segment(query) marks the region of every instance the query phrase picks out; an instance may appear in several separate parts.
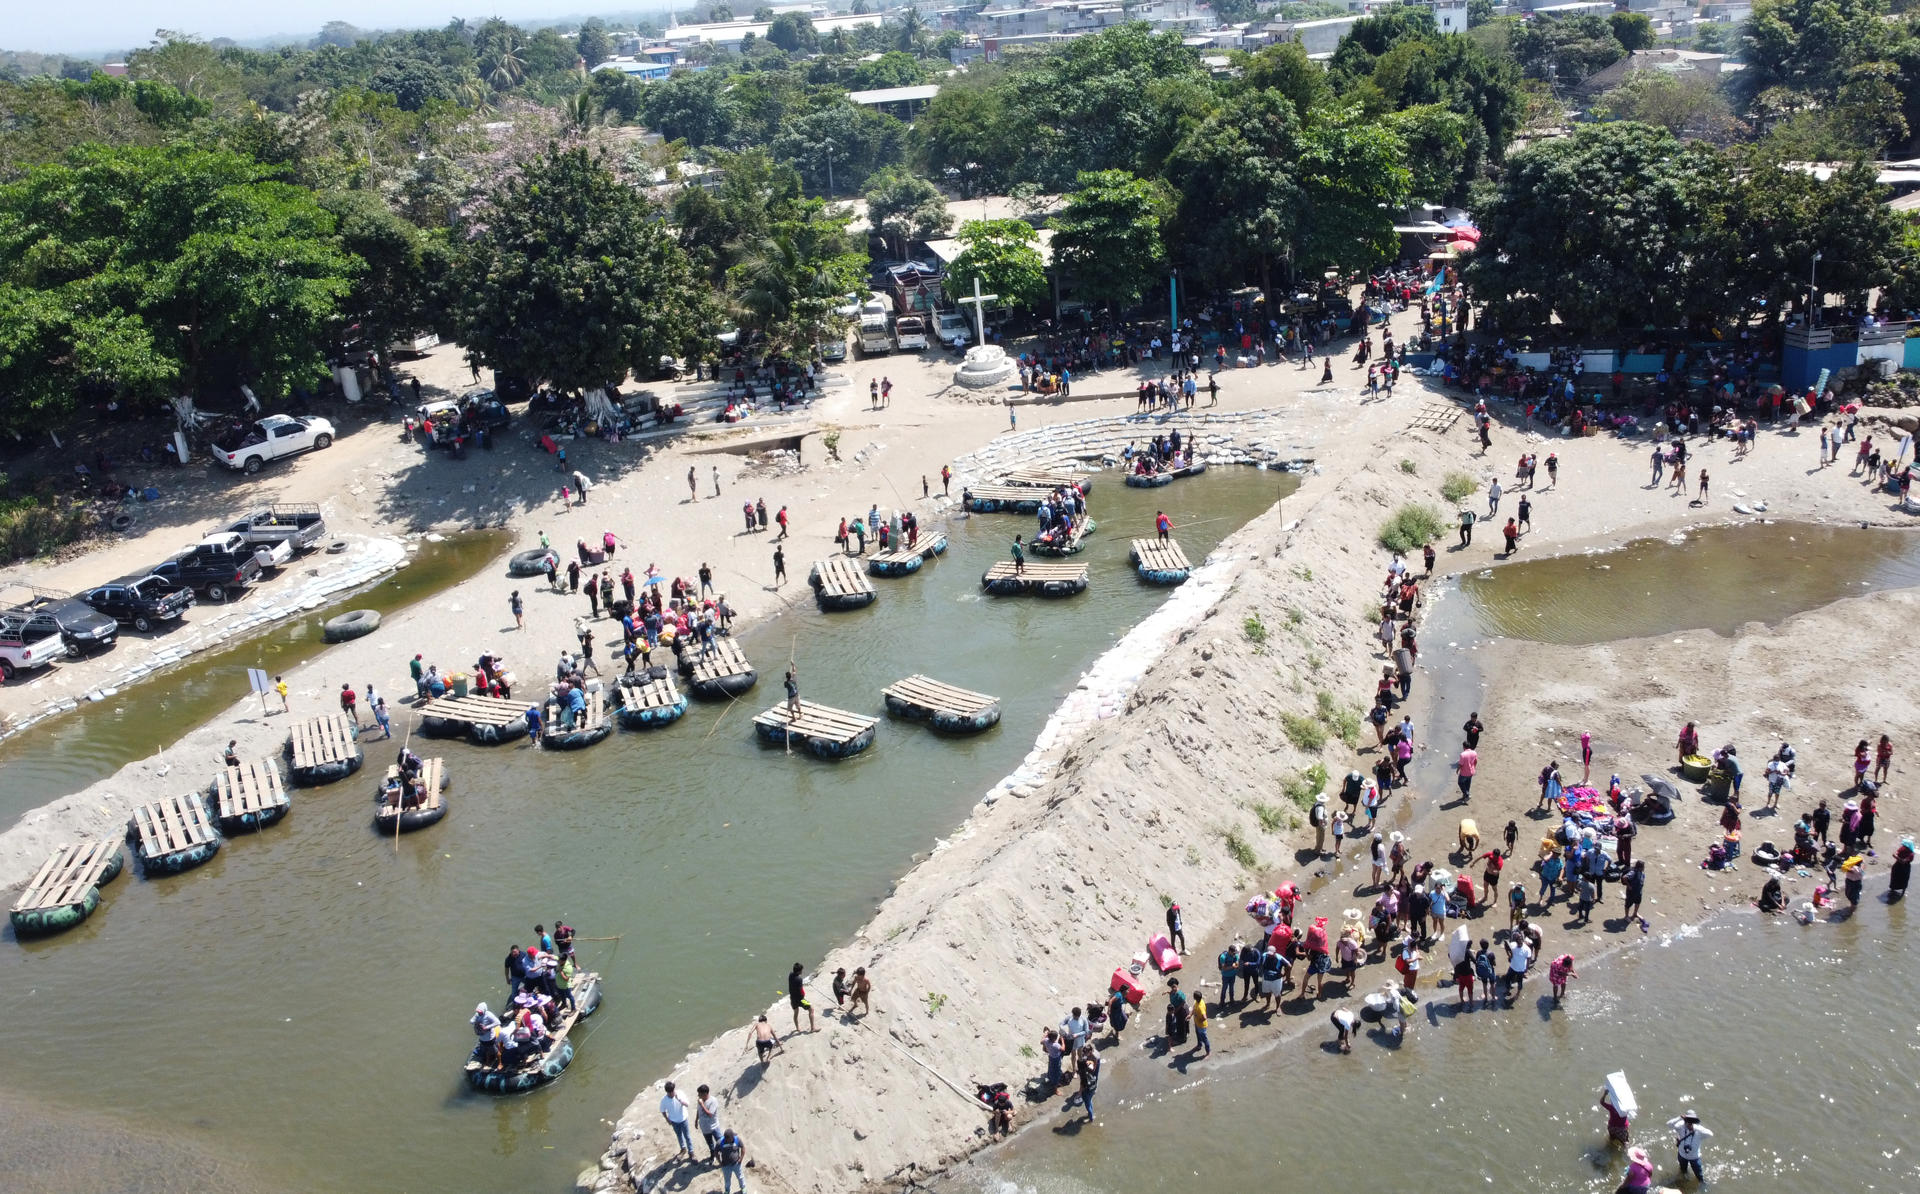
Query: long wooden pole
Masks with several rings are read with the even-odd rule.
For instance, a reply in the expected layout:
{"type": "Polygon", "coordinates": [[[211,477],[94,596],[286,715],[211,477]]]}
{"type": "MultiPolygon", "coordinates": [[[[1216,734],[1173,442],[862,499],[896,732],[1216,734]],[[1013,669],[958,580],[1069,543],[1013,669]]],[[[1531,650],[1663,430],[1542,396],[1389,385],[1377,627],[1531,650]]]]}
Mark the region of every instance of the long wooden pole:
{"type": "MultiPolygon", "coordinates": [[[[404,796],[406,788],[406,779],[403,773],[401,778],[402,782],[401,798],[395,809],[395,841],[396,855],[398,855],[400,847],[401,821],[401,814],[404,808],[404,796]]],[[[410,712],[408,729],[403,741],[403,753],[410,743],[411,732],[413,727],[413,716],[410,712]]]]}

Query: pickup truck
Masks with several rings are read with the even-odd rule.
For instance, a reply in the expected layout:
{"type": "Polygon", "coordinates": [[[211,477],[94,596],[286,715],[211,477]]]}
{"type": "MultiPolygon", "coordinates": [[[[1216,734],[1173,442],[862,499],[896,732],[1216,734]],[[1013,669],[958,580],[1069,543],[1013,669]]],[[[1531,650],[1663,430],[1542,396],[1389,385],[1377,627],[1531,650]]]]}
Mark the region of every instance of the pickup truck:
{"type": "Polygon", "coordinates": [[[325,449],[334,441],[334,428],[328,420],[316,417],[295,417],[276,413],[231,429],[216,440],[212,449],[214,459],[225,466],[251,474],[258,473],[266,461],[311,449],[325,449]]]}
{"type": "Polygon", "coordinates": [[[859,325],[859,346],[863,355],[870,356],[893,352],[894,344],[888,329],[888,321],[884,315],[872,314],[862,314],[859,325]]]}
{"type": "Polygon", "coordinates": [[[154,567],[151,574],[160,578],[171,588],[183,588],[205,593],[210,600],[223,601],[257,581],[262,571],[262,564],[251,551],[229,552],[201,544],[154,567]]]}
{"type": "Polygon", "coordinates": [[[257,545],[287,544],[292,551],[299,552],[310,548],[326,535],[327,528],[318,505],[271,505],[257,509],[245,517],[227,526],[208,529],[206,535],[240,534],[247,542],[257,545]]]}
{"type": "Polygon", "coordinates": [[[897,346],[901,351],[922,350],[928,348],[928,338],[924,321],[918,316],[901,315],[895,320],[894,335],[897,346]]]}
{"type": "Polygon", "coordinates": [[[156,624],[177,619],[195,603],[195,594],[191,588],[173,588],[162,578],[149,575],[132,575],[81,594],[81,600],[97,611],[143,633],[150,631],[156,624]]]}
{"type": "Polygon", "coordinates": [[[942,312],[937,317],[937,333],[941,342],[956,349],[963,349],[973,341],[973,327],[965,315],[958,312],[942,312]]]}
{"type": "Polygon", "coordinates": [[[5,607],[0,616],[25,621],[35,633],[59,635],[68,654],[76,656],[109,649],[116,644],[119,628],[118,623],[96,611],[82,601],[68,594],[16,588],[5,599],[5,607]]]}
{"type": "Polygon", "coordinates": [[[284,538],[266,542],[254,542],[238,531],[222,531],[203,537],[195,546],[195,550],[204,548],[219,553],[244,554],[250,551],[264,569],[277,569],[292,561],[294,553],[292,544],[284,538]]]}
{"type": "Polygon", "coordinates": [[[18,675],[47,666],[66,652],[66,646],[59,631],[34,624],[31,619],[0,614],[0,681],[10,681],[18,675]]]}

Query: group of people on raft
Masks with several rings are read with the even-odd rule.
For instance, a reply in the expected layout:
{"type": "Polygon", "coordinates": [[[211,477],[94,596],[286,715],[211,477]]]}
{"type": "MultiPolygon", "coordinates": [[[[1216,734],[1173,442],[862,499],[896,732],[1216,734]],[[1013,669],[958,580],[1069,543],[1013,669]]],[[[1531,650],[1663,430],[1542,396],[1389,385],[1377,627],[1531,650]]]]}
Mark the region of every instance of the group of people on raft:
{"type": "Polygon", "coordinates": [[[480,1045],[482,1067],[493,1072],[518,1069],[542,1057],[553,1042],[553,1031],[561,1017],[577,1010],[572,989],[579,969],[573,950],[574,931],[563,923],[557,923],[551,935],[537,924],[533,947],[512,946],[503,964],[510,993],[501,1014],[495,1014],[484,1000],[477,1006],[470,1022],[480,1045]]]}
{"type": "Polygon", "coordinates": [[[907,550],[917,547],[918,531],[918,518],[912,511],[902,511],[883,518],[877,506],[871,507],[866,518],[841,519],[834,541],[846,554],[865,555],[868,537],[875,538],[879,552],[884,553],[897,547],[907,550]]]}
{"type": "Polygon", "coordinates": [[[1165,435],[1155,435],[1145,449],[1135,451],[1131,442],[1123,452],[1123,460],[1130,471],[1137,475],[1147,476],[1189,466],[1192,462],[1191,443],[1184,443],[1180,431],[1176,429],[1165,435]]]}
{"type": "Polygon", "coordinates": [[[1054,488],[1036,509],[1038,529],[1032,541],[1036,548],[1055,547],[1063,549],[1071,542],[1076,531],[1084,525],[1087,518],[1087,506],[1084,492],[1076,483],[1054,488]]]}
{"type": "Polygon", "coordinates": [[[386,808],[401,811],[417,808],[427,801],[423,760],[404,746],[398,750],[397,774],[383,781],[381,799],[386,808]]]}

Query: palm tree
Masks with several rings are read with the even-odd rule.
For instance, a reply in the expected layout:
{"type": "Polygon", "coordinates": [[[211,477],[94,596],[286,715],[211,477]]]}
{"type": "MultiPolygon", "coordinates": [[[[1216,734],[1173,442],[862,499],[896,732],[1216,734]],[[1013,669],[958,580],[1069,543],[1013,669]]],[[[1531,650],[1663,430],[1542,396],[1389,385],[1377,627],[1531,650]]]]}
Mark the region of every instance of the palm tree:
{"type": "Polygon", "coordinates": [[[521,83],[525,74],[525,64],[518,39],[509,35],[496,42],[481,60],[482,73],[490,85],[497,90],[503,90],[521,83]]]}
{"type": "Polygon", "coordinates": [[[927,33],[927,25],[915,6],[906,8],[902,14],[896,37],[896,44],[900,50],[911,53],[916,52],[927,33]]]}
{"type": "Polygon", "coordinates": [[[790,236],[778,234],[763,239],[731,273],[735,312],[744,326],[763,331],[776,346],[798,345],[809,341],[816,329],[803,324],[836,298],[831,277],[823,270],[808,261],[790,236]]]}
{"type": "Polygon", "coordinates": [[[606,108],[590,88],[583,88],[579,93],[561,102],[562,123],[569,135],[582,136],[605,119],[606,108]]]}

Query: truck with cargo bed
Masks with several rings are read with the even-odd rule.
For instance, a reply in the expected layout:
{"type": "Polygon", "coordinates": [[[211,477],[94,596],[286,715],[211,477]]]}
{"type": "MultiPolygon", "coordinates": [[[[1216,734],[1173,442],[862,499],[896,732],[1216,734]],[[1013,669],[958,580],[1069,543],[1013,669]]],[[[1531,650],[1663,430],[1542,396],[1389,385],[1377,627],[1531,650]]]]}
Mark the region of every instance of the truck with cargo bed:
{"type": "Polygon", "coordinates": [[[310,504],[290,505],[275,504],[259,508],[241,519],[226,526],[210,528],[206,533],[208,537],[232,533],[240,534],[248,543],[258,546],[285,543],[295,554],[312,548],[327,534],[327,528],[319,506],[310,504]]]}

